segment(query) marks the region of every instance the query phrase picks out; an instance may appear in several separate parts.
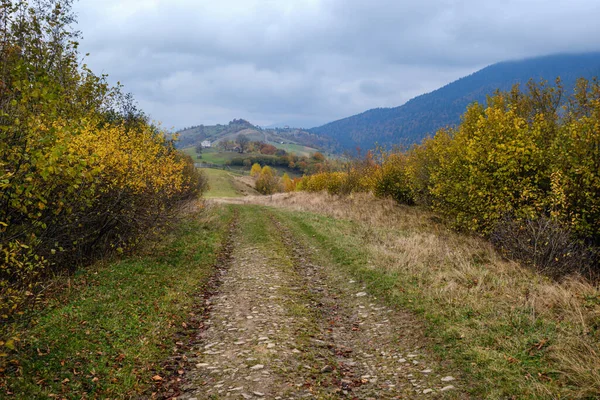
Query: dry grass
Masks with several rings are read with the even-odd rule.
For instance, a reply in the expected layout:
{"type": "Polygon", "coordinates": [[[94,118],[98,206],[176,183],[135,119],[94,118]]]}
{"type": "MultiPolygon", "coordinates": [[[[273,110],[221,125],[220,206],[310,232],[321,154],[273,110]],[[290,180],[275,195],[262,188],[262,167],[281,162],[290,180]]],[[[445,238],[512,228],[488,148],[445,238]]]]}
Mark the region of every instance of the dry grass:
{"type": "Polygon", "coordinates": [[[437,221],[433,214],[420,209],[400,206],[389,200],[382,200],[363,194],[342,198],[321,194],[295,193],[260,197],[247,197],[238,201],[322,214],[338,219],[358,222],[357,231],[349,233],[331,225],[328,235],[368,251],[370,266],[397,274],[405,290],[422,297],[424,312],[436,314],[445,321],[452,321],[451,327],[445,327],[470,346],[471,358],[502,375],[512,376],[513,383],[530,397],[557,397],[557,393],[570,398],[598,398],[600,391],[600,288],[576,276],[557,282],[502,258],[486,240],[453,232],[437,221]],[[537,357],[544,370],[533,377],[523,360],[537,357]],[[463,319],[465,312],[472,317],[463,319]]]}

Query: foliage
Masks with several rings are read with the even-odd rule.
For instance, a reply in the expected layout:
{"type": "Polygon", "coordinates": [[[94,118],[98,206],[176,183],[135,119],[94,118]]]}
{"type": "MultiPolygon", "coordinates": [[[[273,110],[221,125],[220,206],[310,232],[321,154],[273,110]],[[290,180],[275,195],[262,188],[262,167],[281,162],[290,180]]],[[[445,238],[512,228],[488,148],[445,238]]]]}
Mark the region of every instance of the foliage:
{"type": "Polygon", "coordinates": [[[326,190],[334,194],[358,191],[371,191],[377,196],[390,197],[401,203],[426,205],[445,217],[456,228],[480,233],[487,236],[493,233],[497,244],[504,247],[506,253],[553,275],[574,271],[573,264],[579,260],[581,272],[596,262],[585,247],[600,244],[600,84],[595,80],[591,82],[581,79],[564,107],[564,91],[559,80],[555,86],[530,81],[525,92],[517,85],[507,92],[498,92],[488,98],[487,107],[474,102],[466,111],[459,126],[439,130],[435,136],[406,151],[383,152],[375,164],[369,154],[362,160],[355,160],[344,168],[344,173],[323,173],[304,178],[298,189],[311,191],[326,190]],[[512,228],[518,232],[511,242],[508,237],[512,228]],[[353,182],[363,182],[345,189],[345,185],[353,182]]]}
{"type": "Polygon", "coordinates": [[[553,162],[553,171],[550,177],[553,195],[553,216],[563,221],[576,233],[582,237],[593,238],[595,244],[600,246],[600,83],[596,80],[591,82],[580,80],[566,110],[564,126],[559,130],[551,148],[551,154],[553,162]]]}
{"type": "Polygon", "coordinates": [[[379,197],[390,197],[400,203],[410,205],[414,204],[414,196],[409,176],[407,162],[408,158],[405,154],[399,153],[393,153],[388,155],[385,155],[380,169],[378,169],[375,178],[373,193],[379,197]]]}
{"type": "Polygon", "coordinates": [[[297,186],[297,190],[301,190],[311,192],[315,192],[326,191],[330,194],[340,194],[343,183],[347,179],[347,174],[343,172],[323,172],[312,175],[304,176],[297,186]]]}
{"type": "MultiPolygon", "coordinates": [[[[272,155],[276,154],[278,150],[275,146],[269,144],[263,143],[261,143],[260,146],[259,150],[261,154],[272,155]]],[[[286,154],[284,150],[283,156],[284,155],[286,154]]]]}
{"type": "Polygon", "coordinates": [[[256,181],[255,187],[258,192],[265,195],[269,195],[280,191],[280,187],[279,178],[275,174],[273,170],[268,166],[264,166],[261,171],[261,172],[256,181]]]}
{"type": "Polygon", "coordinates": [[[73,21],[68,0],[37,2],[3,0],[0,6],[0,197],[0,318],[8,320],[22,313],[25,304],[36,300],[44,278],[112,251],[124,251],[137,243],[141,235],[167,221],[170,212],[179,202],[192,198],[205,188],[205,179],[194,167],[191,158],[181,155],[158,127],[151,125],[128,96],[107,85],[104,77],[95,76],[85,65],[80,65],[77,49],[77,35],[67,29],[73,21]]]}
{"type": "Polygon", "coordinates": [[[254,163],[251,168],[250,172],[250,176],[254,178],[258,178],[262,170],[261,165],[258,163],[254,163]]]}
{"type": "Polygon", "coordinates": [[[291,179],[287,173],[284,173],[284,174],[281,179],[281,185],[283,189],[284,192],[291,192],[295,191],[296,187],[296,181],[291,179]]]}
{"type": "MultiPolygon", "coordinates": [[[[529,84],[530,95],[525,95],[517,86],[509,93],[498,93],[488,100],[488,108],[476,104],[470,107],[464,115],[462,124],[450,134],[453,139],[442,148],[438,147],[439,167],[431,176],[431,191],[434,197],[433,208],[452,219],[458,227],[488,233],[495,223],[507,212],[521,218],[531,218],[545,212],[549,205],[551,155],[549,147],[556,135],[558,125],[557,106],[563,91],[559,88],[529,84]]],[[[441,136],[442,143],[447,140],[441,136]]]]}

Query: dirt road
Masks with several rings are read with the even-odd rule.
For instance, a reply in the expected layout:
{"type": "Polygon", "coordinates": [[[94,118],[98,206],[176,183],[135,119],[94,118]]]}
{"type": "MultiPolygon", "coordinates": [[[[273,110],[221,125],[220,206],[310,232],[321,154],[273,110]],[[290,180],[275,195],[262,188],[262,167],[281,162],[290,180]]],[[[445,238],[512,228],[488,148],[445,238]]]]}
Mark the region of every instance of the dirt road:
{"type": "Polygon", "coordinates": [[[268,209],[252,206],[237,206],[239,212],[237,228],[233,235],[229,261],[221,273],[219,289],[207,302],[210,306],[200,338],[188,356],[191,368],[185,375],[184,394],[177,399],[287,399],[304,398],[327,399],[463,398],[459,376],[445,369],[444,362],[435,358],[429,350],[422,328],[412,314],[390,309],[368,293],[366,289],[332,264],[318,261],[324,259],[302,239],[294,236],[283,221],[279,221],[268,209]]]}

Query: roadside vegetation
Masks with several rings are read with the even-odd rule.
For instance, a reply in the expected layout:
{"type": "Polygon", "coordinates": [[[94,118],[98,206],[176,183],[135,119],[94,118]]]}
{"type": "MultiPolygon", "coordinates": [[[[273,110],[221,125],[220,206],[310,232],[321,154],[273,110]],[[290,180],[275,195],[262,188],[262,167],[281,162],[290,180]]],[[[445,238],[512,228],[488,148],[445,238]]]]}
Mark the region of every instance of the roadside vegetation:
{"type": "Polygon", "coordinates": [[[21,333],[21,320],[27,320],[29,312],[44,301],[45,294],[61,283],[55,276],[68,277],[79,267],[115,253],[126,253],[146,236],[168,223],[180,205],[198,196],[205,188],[205,178],[196,170],[191,159],[177,151],[171,141],[137,109],[131,97],[122,93],[120,87],[109,87],[104,76],[97,76],[82,63],[78,48],[78,35],[70,28],[75,22],[70,10],[71,0],[33,1],[0,1],[0,345],[0,373],[23,371],[18,356],[26,339],[21,333]]]}
{"type": "Polygon", "coordinates": [[[477,104],[470,106],[458,127],[441,130],[433,137],[407,151],[382,152],[376,155],[369,153],[364,159],[349,164],[339,172],[325,172],[305,177],[297,186],[298,190],[317,191],[326,190],[332,194],[345,194],[355,192],[372,192],[380,197],[390,197],[401,204],[426,206],[459,230],[475,232],[491,239],[507,255],[556,278],[577,272],[595,280],[599,272],[598,247],[600,240],[600,83],[581,79],[563,107],[564,94],[560,86],[530,83],[524,92],[516,85],[511,92],[499,92],[489,98],[487,107],[477,104]]]}

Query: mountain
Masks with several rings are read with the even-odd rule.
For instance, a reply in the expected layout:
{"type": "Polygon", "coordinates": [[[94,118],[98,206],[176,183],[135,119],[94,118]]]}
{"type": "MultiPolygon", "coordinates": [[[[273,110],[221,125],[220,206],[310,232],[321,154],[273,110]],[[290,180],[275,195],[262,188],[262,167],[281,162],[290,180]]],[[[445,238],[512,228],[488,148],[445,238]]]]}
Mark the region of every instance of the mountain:
{"type": "Polygon", "coordinates": [[[235,141],[239,134],[244,134],[252,141],[259,141],[276,145],[299,145],[318,150],[323,150],[332,151],[339,147],[335,140],[299,129],[285,127],[287,128],[264,129],[254,125],[243,119],[234,119],[226,125],[219,124],[215,125],[199,125],[183,129],[177,132],[178,140],[176,145],[180,148],[194,146],[205,140],[209,141],[214,144],[226,140],[231,140],[235,141]]]}
{"type": "Polygon", "coordinates": [[[600,76],[600,53],[595,53],[554,55],[494,64],[432,92],[417,97],[398,107],[392,108],[377,108],[309,130],[313,133],[336,140],[344,149],[353,149],[358,146],[364,149],[372,148],[375,144],[388,145],[398,144],[407,145],[419,142],[429,134],[433,134],[442,127],[458,124],[468,105],[473,102],[485,103],[487,95],[491,94],[497,89],[508,90],[516,83],[524,84],[531,79],[538,81],[543,80],[553,83],[559,76],[567,93],[572,92],[576,80],[581,77],[590,78],[600,76]]]}

